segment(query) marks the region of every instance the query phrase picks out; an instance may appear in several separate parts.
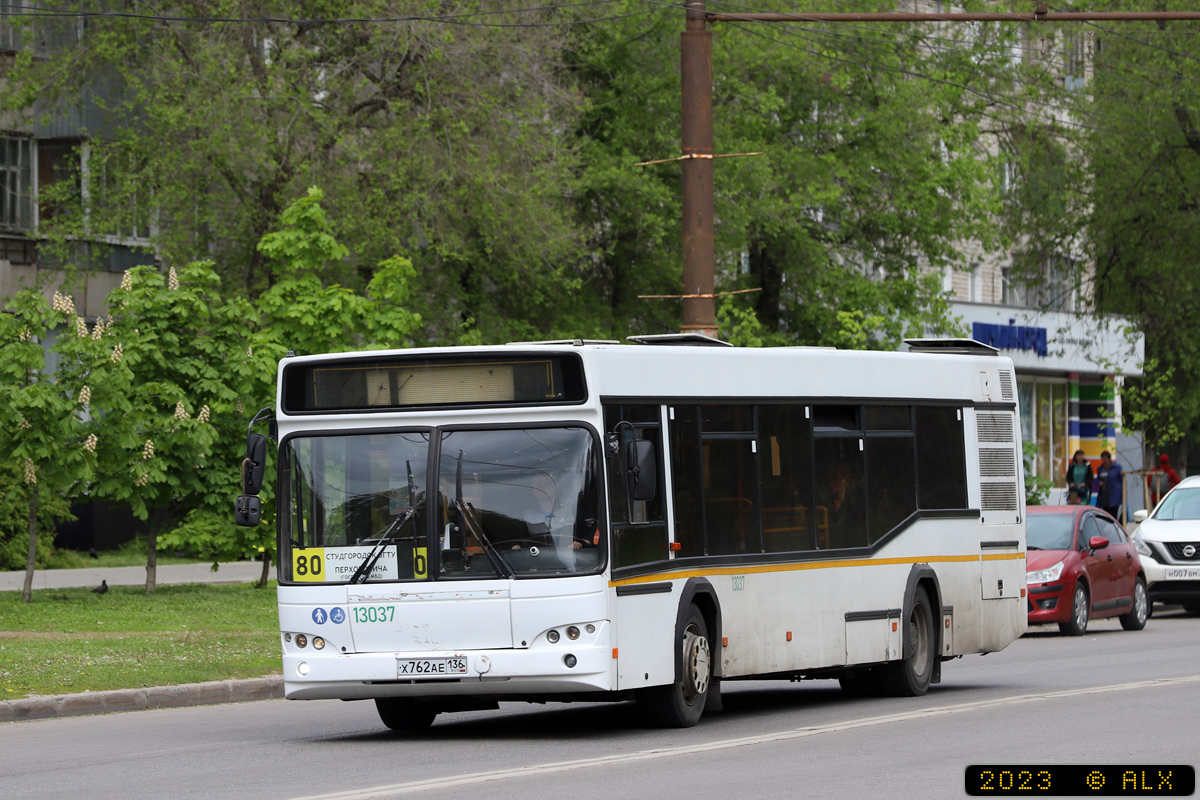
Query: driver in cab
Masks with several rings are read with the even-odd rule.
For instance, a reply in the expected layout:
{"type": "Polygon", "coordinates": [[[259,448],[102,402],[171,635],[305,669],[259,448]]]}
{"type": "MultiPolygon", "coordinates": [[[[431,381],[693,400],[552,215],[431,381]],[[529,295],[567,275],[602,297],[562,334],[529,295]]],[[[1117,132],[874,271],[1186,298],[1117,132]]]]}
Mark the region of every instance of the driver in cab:
{"type": "Polygon", "coordinates": [[[546,472],[537,472],[534,477],[531,486],[534,502],[525,509],[525,518],[531,539],[545,541],[554,548],[559,559],[570,569],[575,568],[575,552],[587,546],[595,546],[599,541],[587,541],[585,536],[576,536],[576,509],[560,496],[555,481],[546,472]]]}

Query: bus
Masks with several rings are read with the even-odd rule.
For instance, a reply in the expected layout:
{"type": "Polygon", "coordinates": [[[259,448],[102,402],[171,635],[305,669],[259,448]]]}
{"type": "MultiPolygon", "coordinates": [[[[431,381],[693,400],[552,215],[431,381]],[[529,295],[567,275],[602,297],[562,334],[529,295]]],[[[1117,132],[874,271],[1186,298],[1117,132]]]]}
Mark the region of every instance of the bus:
{"type": "MultiPolygon", "coordinates": [[[[737,348],[696,334],[632,337],[632,343],[583,340],[285,357],[280,366],[271,431],[277,439],[278,600],[285,695],[291,699],[373,699],[383,724],[394,730],[422,730],[440,713],[495,708],[499,702],[635,700],[653,725],[687,727],[720,707],[723,682],[756,679],[836,679],[846,694],[923,695],[953,657],[1001,650],[1027,630],[1024,495],[1020,430],[1011,360],[970,339],[909,340],[907,352],[844,351],[830,348],[737,348]]],[[[266,436],[250,433],[236,513],[240,524],[258,523],[266,436]]]]}

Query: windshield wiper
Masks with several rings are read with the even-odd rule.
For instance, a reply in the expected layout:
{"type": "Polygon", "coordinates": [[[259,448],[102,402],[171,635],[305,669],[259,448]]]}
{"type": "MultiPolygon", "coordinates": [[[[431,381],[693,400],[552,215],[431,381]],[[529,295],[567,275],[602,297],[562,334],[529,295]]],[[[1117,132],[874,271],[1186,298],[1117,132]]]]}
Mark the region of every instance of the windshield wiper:
{"type": "Polygon", "coordinates": [[[350,585],[365,581],[386,549],[386,545],[391,541],[395,541],[394,534],[400,530],[406,522],[415,516],[415,486],[410,462],[406,460],[409,505],[402,514],[396,519],[376,542],[372,549],[349,580],[350,585]]]}
{"type": "Polygon", "coordinates": [[[503,557],[493,546],[476,517],[474,507],[462,500],[462,473],[463,451],[459,450],[457,463],[454,505],[458,513],[460,531],[462,535],[461,553],[465,564],[467,556],[467,532],[473,535],[480,544],[491,565],[501,577],[515,577],[514,572],[503,557]]]}

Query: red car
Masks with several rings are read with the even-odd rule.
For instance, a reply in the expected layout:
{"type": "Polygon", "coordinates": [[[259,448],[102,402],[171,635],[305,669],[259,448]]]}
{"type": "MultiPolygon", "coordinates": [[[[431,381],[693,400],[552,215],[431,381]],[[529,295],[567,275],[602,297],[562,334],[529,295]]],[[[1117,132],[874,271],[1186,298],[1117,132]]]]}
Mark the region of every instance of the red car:
{"type": "Polygon", "coordinates": [[[1149,609],[1144,572],[1134,544],[1111,516],[1093,506],[1027,506],[1027,550],[1028,621],[1030,625],[1057,623],[1064,634],[1079,636],[1085,633],[1090,619],[1117,616],[1125,630],[1141,630],[1145,626],[1149,609]]]}

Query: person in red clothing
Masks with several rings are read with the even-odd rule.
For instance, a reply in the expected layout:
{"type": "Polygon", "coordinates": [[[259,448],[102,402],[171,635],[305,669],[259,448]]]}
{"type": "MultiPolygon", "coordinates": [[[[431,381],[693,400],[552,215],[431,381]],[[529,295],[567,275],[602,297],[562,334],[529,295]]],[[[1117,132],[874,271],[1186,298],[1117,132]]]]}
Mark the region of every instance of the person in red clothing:
{"type": "Polygon", "coordinates": [[[1170,464],[1168,454],[1161,454],[1158,467],[1147,476],[1147,485],[1150,491],[1150,505],[1152,509],[1156,506],[1164,494],[1180,482],[1180,478],[1170,464]]]}

